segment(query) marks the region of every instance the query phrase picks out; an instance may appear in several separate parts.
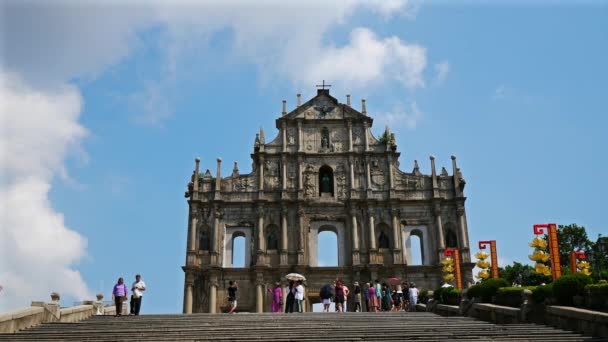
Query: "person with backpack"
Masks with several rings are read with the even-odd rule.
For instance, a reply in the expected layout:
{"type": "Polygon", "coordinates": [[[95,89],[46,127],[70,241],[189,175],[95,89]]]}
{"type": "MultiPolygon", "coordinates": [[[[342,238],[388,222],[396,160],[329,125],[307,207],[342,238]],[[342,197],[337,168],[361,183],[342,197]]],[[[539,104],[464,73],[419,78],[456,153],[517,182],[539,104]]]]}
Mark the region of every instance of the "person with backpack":
{"type": "Polygon", "coordinates": [[[295,297],[295,292],[294,281],[290,281],[288,287],[286,299],[286,302],[285,313],[293,313],[294,309],[295,297]]]}

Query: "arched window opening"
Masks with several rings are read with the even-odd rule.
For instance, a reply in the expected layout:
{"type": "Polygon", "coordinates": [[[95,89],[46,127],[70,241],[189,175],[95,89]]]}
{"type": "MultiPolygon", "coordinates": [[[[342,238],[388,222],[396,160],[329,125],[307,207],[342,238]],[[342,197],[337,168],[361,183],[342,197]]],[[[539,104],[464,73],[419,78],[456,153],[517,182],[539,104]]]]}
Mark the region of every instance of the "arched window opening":
{"type": "Polygon", "coordinates": [[[199,233],[198,240],[199,250],[204,251],[209,251],[210,249],[210,242],[208,229],[208,227],[204,227],[204,226],[200,228],[199,233]]]}
{"type": "Polygon", "coordinates": [[[232,267],[245,267],[245,252],[246,248],[245,244],[246,240],[244,233],[237,232],[232,235],[232,257],[231,259],[232,267]]]}
{"type": "Polygon", "coordinates": [[[377,227],[378,234],[377,241],[377,246],[382,249],[389,249],[391,244],[389,236],[389,227],[384,223],[380,223],[377,227]]]}
{"type": "Polygon", "coordinates": [[[337,234],[333,231],[328,230],[324,230],[319,232],[318,237],[318,252],[317,250],[318,266],[321,267],[338,267],[338,247],[337,234]]]}
{"type": "Polygon", "coordinates": [[[422,234],[414,230],[409,237],[409,243],[411,256],[410,265],[423,265],[423,255],[422,238],[422,234]]]}
{"type": "Polygon", "coordinates": [[[445,240],[445,246],[448,248],[458,248],[458,241],[456,233],[451,229],[448,229],[446,233],[445,240]]]}
{"type": "Polygon", "coordinates": [[[320,168],[319,173],[319,193],[320,197],[323,193],[331,194],[329,195],[333,196],[334,190],[333,171],[331,167],[325,165],[320,168]]]}
{"type": "Polygon", "coordinates": [[[278,250],[279,246],[278,239],[278,227],[275,225],[269,225],[267,228],[267,244],[266,246],[267,250],[278,250]]]}

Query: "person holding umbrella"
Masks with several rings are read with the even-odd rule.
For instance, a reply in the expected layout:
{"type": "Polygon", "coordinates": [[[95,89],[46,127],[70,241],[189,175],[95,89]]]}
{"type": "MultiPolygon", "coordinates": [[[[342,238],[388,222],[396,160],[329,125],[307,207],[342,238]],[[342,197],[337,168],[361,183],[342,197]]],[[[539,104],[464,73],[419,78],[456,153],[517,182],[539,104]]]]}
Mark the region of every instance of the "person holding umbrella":
{"type": "Polygon", "coordinates": [[[292,280],[288,282],[290,283],[289,284],[287,292],[286,301],[285,313],[293,313],[294,309],[295,297],[295,288],[294,281],[292,280]]]}

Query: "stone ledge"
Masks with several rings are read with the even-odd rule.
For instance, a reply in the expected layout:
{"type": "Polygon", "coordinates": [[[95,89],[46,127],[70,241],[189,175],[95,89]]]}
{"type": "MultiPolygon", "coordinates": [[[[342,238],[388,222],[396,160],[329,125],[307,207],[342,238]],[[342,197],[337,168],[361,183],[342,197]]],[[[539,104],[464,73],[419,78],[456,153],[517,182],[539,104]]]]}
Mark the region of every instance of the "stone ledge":
{"type": "Polygon", "coordinates": [[[473,308],[477,310],[481,310],[485,311],[494,312],[506,315],[519,317],[521,309],[517,308],[509,307],[505,306],[501,306],[493,304],[485,303],[474,303],[473,308]]]}
{"type": "Polygon", "coordinates": [[[577,331],[589,336],[604,337],[608,337],[608,313],[601,312],[572,307],[558,306],[547,306],[545,310],[545,316],[548,324],[559,328],[577,331]]]}

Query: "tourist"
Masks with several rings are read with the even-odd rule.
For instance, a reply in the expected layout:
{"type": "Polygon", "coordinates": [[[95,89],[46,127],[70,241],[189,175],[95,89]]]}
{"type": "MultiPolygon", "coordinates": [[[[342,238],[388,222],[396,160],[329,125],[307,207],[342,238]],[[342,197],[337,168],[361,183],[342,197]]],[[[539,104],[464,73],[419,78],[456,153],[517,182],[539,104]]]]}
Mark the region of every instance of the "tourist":
{"type": "Polygon", "coordinates": [[[368,307],[370,312],[377,312],[377,303],[376,290],[374,286],[369,286],[368,289],[368,298],[369,296],[368,303],[368,307]]]}
{"type": "Polygon", "coordinates": [[[391,305],[392,300],[389,287],[386,283],[383,283],[381,289],[381,295],[382,311],[391,311],[392,307],[392,303],[391,305]]]}
{"type": "Polygon", "coordinates": [[[394,307],[395,311],[399,311],[402,309],[403,299],[403,293],[401,285],[397,285],[396,288],[394,299],[395,305],[394,307]]]}
{"type": "Polygon", "coordinates": [[[375,285],[376,303],[375,301],[376,307],[376,311],[379,311],[380,309],[382,293],[382,289],[378,279],[376,279],[375,281],[375,285]]]}
{"type": "Polygon", "coordinates": [[[275,285],[276,286],[272,289],[268,289],[268,292],[272,294],[271,312],[276,313],[280,313],[282,310],[283,301],[282,294],[282,290],[280,282],[276,282],[275,285]]]}
{"type": "Polygon", "coordinates": [[[304,288],[302,284],[302,280],[298,280],[297,283],[295,295],[295,303],[297,306],[297,312],[301,313],[303,312],[304,292],[304,288]]]}
{"type": "Polygon", "coordinates": [[[409,289],[409,296],[410,306],[410,310],[414,312],[416,311],[416,307],[418,296],[418,289],[416,288],[416,284],[412,283],[411,282],[409,289]]]}
{"type": "Polygon", "coordinates": [[[330,305],[331,303],[331,298],[334,296],[335,292],[335,286],[328,284],[321,288],[319,293],[323,306],[323,312],[329,312],[330,305]]]}
{"type": "Polygon", "coordinates": [[[409,286],[407,282],[403,282],[402,284],[403,298],[403,307],[405,311],[409,311],[409,286]]]}
{"type": "Polygon", "coordinates": [[[344,301],[342,307],[342,312],[346,312],[347,310],[347,299],[350,292],[350,291],[347,286],[346,286],[344,282],[342,282],[343,289],[344,293],[344,301]]]}
{"type": "Polygon", "coordinates": [[[369,283],[365,283],[363,291],[363,297],[367,312],[371,312],[369,304],[369,291],[370,285],[369,283]]]}
{"type": "Polygon", "coordinates": [[[336,283],[335,291],[335,295],[336,311],[340,313],[341,312],[343,312],[343,307],[345,295],[344,297],[344,286],[342,281],[338,280],[336,283]]]}
{"type": "Polygon", "coordinates": [[[130,315],[139,315],[141,306],[142,296],[143,298],[143,293],[146,289],[146,283],[141,279],[141,275],[137,274],[135,277],[135,282],[133,282],[131,290],[132,292],[130,306],[130,315]]]}
{"type": "Polygon", "coordinates": [[[127,300],[128,294],[127,288],[122,277],[120,277],[117,282],[113,289],[112,296],[115,303],[116,312],[115,317],[122,316],[122,303],[127,300]]]}
{"type": "Polygon", "coordinates": [[[354,295],[355,311],[356,312],[361,312],[362,310],[361,302],[362,298],[361,294],[361,290],[358,282],[355,282],[354,285],[353,291],[354,295]]]}
{"type": "Polygon", "coordinates": [[[234,313],[237,307],[237,293],[238,287],[236,281],[229,281],[228,294],[228,300],[230,305],[230,309],[229,313],[231,314],[234,313]]]}
{"type": "Polygon", "coordinates": [[[295,292],[294,281],[290,281],[288,287],[286,302],[285,313],[293,313],[294,309],[295,296],[295,292]]]}

